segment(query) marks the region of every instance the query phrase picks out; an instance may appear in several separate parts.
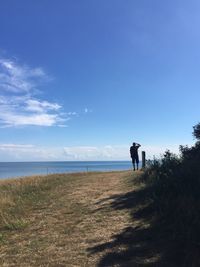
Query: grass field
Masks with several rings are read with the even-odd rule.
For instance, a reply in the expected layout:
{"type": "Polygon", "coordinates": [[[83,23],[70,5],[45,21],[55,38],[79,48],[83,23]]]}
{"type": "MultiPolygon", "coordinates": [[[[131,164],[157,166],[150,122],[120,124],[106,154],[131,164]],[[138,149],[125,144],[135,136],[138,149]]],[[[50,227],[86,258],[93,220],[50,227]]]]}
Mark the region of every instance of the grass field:
{"type": "MultiPolygon", "coordinates": [[[[186,250],[182,251],[172,229],[174,222],[172,221],[170,225],[162,220],[154,205],[152,191],[146,184],[141,182],[140,176],[143,172],[122,171],[122,172],[60,174],[11,180],[0,181],[0,266],[4,267],[11,266],[15,267],[44,266],[56,267],[67,266],[73,267],[77,266],[100,267],[106,266],[127,267],[198,267],[199,248],[188,255],[186,250]],[[183,256],[187,254],[187,262],[183,256]],[[188,266],[189,259],[192,264],[188,266]],[[192,261],[193,257],[197,260],[192,261]]],[[[166,208],[162,207],[162,212],[166,208]]]]}
{"type": "MultiPolygon", "coordinates": [[[[115,248],[109,245],[101,248],[103,245],[111,243],[120,232],[133,225],[129,210],[128,208],[116,209],[112,207],[113,198],[127,193],[133,189],[132,181],[135,176],[130,172],[111,172],[107,173],[57,174],[41,177],[31,177],[20,179],[0,181],[0,266],[91,266],[98,266],[102,260],[107,254],[116,250],[121,251],[126,250],[126,246],[123,243],[115,248]]],[[[134,225],[136,226],[139,222],[135,220],[134,225]]],[[[114,262],[112,266],[118,266],[114,262]]]]}

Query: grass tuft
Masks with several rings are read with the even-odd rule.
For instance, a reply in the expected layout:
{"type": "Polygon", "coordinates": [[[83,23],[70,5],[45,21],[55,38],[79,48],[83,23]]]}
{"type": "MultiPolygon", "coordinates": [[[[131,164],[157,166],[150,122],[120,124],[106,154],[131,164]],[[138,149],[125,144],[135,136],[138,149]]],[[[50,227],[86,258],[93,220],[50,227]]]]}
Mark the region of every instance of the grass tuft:
{"type": "Polygon", "coordinates": [[[14,221],[5,221],[4,219],[4,224],[3,229],[6,230],[10,231],[17,230],[22,230],[26,227],[28,226],[28,222],[22,219],[17,219],[14,221]]]}

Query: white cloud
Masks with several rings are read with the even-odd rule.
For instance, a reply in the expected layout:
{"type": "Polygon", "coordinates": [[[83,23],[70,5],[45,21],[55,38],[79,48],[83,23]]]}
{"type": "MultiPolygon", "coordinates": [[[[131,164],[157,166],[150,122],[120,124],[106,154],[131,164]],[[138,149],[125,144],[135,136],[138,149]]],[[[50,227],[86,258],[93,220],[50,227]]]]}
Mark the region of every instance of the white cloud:
{"type": "Polygon", "coordinates": [[[60,104],[42,99],[37,98],[36,95],[38,91],[36,88],[40,80],[46,78],[47,76],[42,68],[31,68],[26,65],[22,65],[13,60],[7,59],[0,59],[0,127],[2,128],[7,127],[32,125],[37,126],[57,126],[62,127],[66,126],[65,122],[69,120],[71,116],[75,115],[75,112],[71,112],[65,113],[61,112],[62,108],[60,104]]]}
{"type": "Polygon", "coordinates": [[[25,144],[26,145],[22,144],[0,144],[0,149],[24,149],[25,147],[25,149],[29,148],[33,148],[34,146],[33,145],[25,144]]]}
{"type": "Polygon", "coordinates": [[[35,68],[31,69],[31,68],[25,65],[20,65],[18,64],[14,61],[7,59],[0,59],[0,88],[3,90],[10,92],[16,93],[20,93],[29,92],[34,89],[36,81],[38,81],[38,78],[44,78],[46,75],[42,68],[35,68]]]}
{"type": "Polygon", "coordinates": [[[0,144],[0,161],[32,161],[36,160],[37,161],[44,160],[48,161],[49,160],[62,160],[60,161],[69,160],[123,160],[129,158],[129,150],[128,150],[122,146],[104,146],[100,147],[90,146],[66,147],[39,147],[29,144],[0,144]]]}
{"type": "Polygon", "coordinates": [[[92,146],[88,146],[68,147],[64,147],[64,150],[66,158],[70,160],[119,160],[128,159],[129,153],[128,147],[124,146],[113,146],[107,145],[105,146],[100,147],[92,146]]]}
{"type": "MultiPolygon", "coordinates": [[[[90,147],[86,146],[70,147],[64,147],[65,154],[67,159],[72,160],[129,160],[130,158],[130,154],[129,152],[130,146],[126,145],[106,145],[104,146],[98,146],[100,147],[94,146],[90,147]]],[[[168,149],[172,152],[178,154],[179,152],[179,146],[178,144],[170,145],[158,146],[160,145],[143,145],[139,150],[139,154],[141,159],[141,152],[144,151],[146,152],[146,158],[149,159],[153,159],[154,156],[159,157],[164,154],[164,152],[168,149]]]]}
{"type": "Polygon", "coordinates": [[[5,125],[10,126],[34,125],[37,126],[51,126],[57,123],[57,115],[47,114],[39,114],[23,115],[17,114],[17,115],[10,113],[5,113],[7,114],[2,114],[1,117],[4,121],[5,125]]]}
{"type": "Polygon", "coordinates": [[[92,111],[92,110],[87,108],[86,106],[84,109],[84,112],[85,114],[93,112],[92,111]]]}
{"type": "Polygon", "coordinates": [[[71,115],[69,116],[73,115],[77,115],[77,113],[75,112],[68,112],[67,115],[71,115]]]}
{"type": "Polygon", "coordinates": [[[148,159],[153,159],[154,155],[156,157],[160,157],[164,154],[166,150],[170,150],[172,153],[179,154],[179,144],[170,144],[156,145],[158,144],[146,145],[144,144],[141,148],[141,150],[145,151],[148,159]]]}
{"type": "MultiPolygon", "coordinates": [[[[43,147],[35,146],[31,144],[0,144],[0,161],[47,161],[51,160],[56,161],[75,160],[79,161],[99,160],[130,160],[129,145],[121,145],[89,146],[83,146],[61,147],[43,147]]],[[[140,160],[141,158],[141,152],[142,150],[146,151],[146,159],[153,159],[153,155],[158,157],[166,151],[166,149],[170,149],[173,153],[178,153],[178,145],[168,145],[162,146],[156,145],[148,146],[142,146],[139,152],[140,160]]]]}
{"type": "Polygon", "coordinates": [[[0,144],[0,161],[40,161],[57,160],[60,156],[62,154],[62,150],[57,148],[49,148],[37,147],[33,145],[29,144],[0,144]]]}
{"type": "Polygon", "coordinates": [[[50,103],[47,101],[41,101],[34,99],[29,99],[26,101],[26,105],[25,109],[29,111],[41,112],[45,112],[47,110],[57,110],[61,108],[61,106],[59,104],[55,103],[50,103]]]}

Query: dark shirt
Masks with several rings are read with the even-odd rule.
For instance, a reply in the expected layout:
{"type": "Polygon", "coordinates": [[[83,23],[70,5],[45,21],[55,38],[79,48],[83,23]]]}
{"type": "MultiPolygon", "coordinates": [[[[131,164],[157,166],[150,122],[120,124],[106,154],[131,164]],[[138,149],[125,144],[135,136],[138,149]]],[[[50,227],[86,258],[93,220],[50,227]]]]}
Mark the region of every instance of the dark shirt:
{"type": "Polygon", "coordinates": [[[138,148],[141,146],[137,145],[134,145],[136,146],[131,146],[130,148],[130,152],[131,158],[138,158],[138,148]]]}

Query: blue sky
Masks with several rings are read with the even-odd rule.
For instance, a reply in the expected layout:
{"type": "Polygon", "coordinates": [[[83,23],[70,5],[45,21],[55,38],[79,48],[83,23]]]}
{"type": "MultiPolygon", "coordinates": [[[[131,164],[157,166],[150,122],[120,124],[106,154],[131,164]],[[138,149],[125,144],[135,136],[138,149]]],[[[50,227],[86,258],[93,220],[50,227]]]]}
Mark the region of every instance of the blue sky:
{"type": "Polygon", "coordinates": [[[0,0],[0,7],[0,161],[51,160],[120,160],[129,158],[129,147],[133,141],[141,143],[141,149],[147,152],[148,157],[162,153],[168,148],[177,153],[179,145],[193,144],[192,127],[200,121],[200,111],[198,105],[200,97],[200,15],[200,4],[198,0],[185,1],[171,0],[167,1],[153,0],[105,0],[101,1],[87,0],[61,0],[57,1],[39,0],[0,0]]]}

